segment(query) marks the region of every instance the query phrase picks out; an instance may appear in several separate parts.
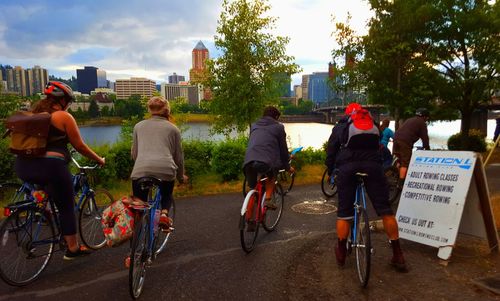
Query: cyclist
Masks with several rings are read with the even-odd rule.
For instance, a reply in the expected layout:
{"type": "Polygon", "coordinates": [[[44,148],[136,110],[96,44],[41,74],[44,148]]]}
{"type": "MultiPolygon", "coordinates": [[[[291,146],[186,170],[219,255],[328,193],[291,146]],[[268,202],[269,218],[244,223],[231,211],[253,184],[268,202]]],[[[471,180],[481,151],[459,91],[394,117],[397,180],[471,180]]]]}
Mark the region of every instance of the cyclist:
{"type": "Polygon", "coordinates": [[[281,114],[279,110],[272,106],[267,106],[264,110],[263,117],[251,125],[249,141],[244,160],[243,169],[249,185],[250,189],[255,189],[258,174],[265,174],[268,178],[265,184],[265,206],[272,210],[277,208],[272,199],[272,195],[276,176],[279,169],[283,167],[287,171],[293,174],[294,168],[289,165],[289,156],[284,127],[278,120],[281,114]]]}
{"type": "Polygon", "coordinates": [[[64,260],[71,260],[80,256],[90,254],[89,250],[79,245],[76,233],[76,221],[74,213],[74,194],[72,180],[72,175],[68,167],[70,156],[67,145],[69,143],[80,153],[86,157],[97,162],[101,166],[105,164],[105,159],[99,156],[85,144],[81,136],[76,122],[72,115],[66,111],[74,98],[72,89],[64,83],[56,81],[50,81],[44,89],[45,99],[40,100],[34,107],[32,111],[36,113],[47,112],[51,114],[51,121],[45,154],[39,157],[31,158],[16,156],[15,169],[18,177],[24,181],[43,185],[52,197],[59,211],[62,233],[68,248],[64,256],[64,260]]]}
{"type": "Polygon", "coordinates": [[[351,111],[348,105],[349,110],[346,109],[346,116],[350,116],[349,121],[338,124],[332,133],[332,137],[329,141],[327,158],[334,163],[338,170],[337,179],[338,194],[337,231],[338,241],[335,249],[336,259],[339,266],[344,266],[347,252],[347,239],[350,229],[350,224],[354,215],[353,203],[355,199],[356,187],[356,173],[360,172],[368,174],[365,181],[366,189],[369,197],[377,214],[382,217],[385,231],[390,240],[393,251],[393,256],[390,262],[397,270],[403,272],[407,270],[403,254],[400,246],[397,222],[389,203],[389,195],[387,182],[383,170],[379,148],[379,132],[367,110],[361,109],[351,111]],[[364,130],[351,131],[352,122],[364,130]]]}
{"type": "Polygon", "coordinates": [[[399,180],[398,187],[401,189],[404,183],[412,153],[413,145],[416,142],[421,138],[423,145],[423,149],[430,150],[428,131],[426,122],[429,120],[430,116],[429,111],[425,108],[420,108],[416,110],[415,116],[406,120],[396,131],[394,137],[393,153],[400,159],[399,180]]]}
{"type": "Polygon", "coordinates": [[[151,176],[162,180],[159,186],[161,195],[161,212],[159,222],[160,227],[166,230],[169,229],[173,222],[168,216],[168,212],[171,206],[173,199],[173,191],[176,178],[181,183],[187,182],[188,178],[184,170],[184,161],[180,131],[170,120],[170,109],[168,101],[164,98],[159,96],[154,96],[148,100],[148,109],[152,116],[148,119],[142,121],[136,124],[133,131],[133,142],[131,150],[131,155],[135,162],[131,174],[133,195],[143,200],[147,200],[147,191],[143,191],[137,181],[140,177],[151,176]]]}

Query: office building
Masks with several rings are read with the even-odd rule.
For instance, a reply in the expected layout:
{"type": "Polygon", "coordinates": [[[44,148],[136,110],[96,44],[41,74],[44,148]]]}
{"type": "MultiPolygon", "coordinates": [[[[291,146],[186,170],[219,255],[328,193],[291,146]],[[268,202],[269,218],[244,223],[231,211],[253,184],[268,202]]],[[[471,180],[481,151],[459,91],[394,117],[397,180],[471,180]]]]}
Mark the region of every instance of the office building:
{"type": "Polygon", "coordinates": [[[302,81],[301,85],[302,89],[302,98],[305,99],[309,100],[308,90],[309,84],[309,74],[304,74],[306,75],[302,75],[302,81]]]}
{"type": "Polygon", "coordinates": [[[13,67],[15,68],[10,68],[6,70],[7,76],[7,88],[9,92],[12,92],[17,94],[21,96],[29,96],[29,91],[26,82],[26,78],[25,71],[22,67],[18,66],[13,67]]]}
{"type": "Polygon", "coordinates": [[[42,68],[39,66],[34,66],[33,68],[29,69],[26,70],[26,82],[28,86],[28,94],[30,95],[34,95],[38,93],[43,93],[43,91],[48,81],[48,73],[46,69],[42,68]]]}
{"type": "MultiPolygon", "coordinates": [[[[332,89],[329,83],[329,72],[313,72],[313,74],[309,75],[308,90],[308,98],[312,101],[317,104],[327,102],[333,98],[334,94],[332,89]]],[[[303,93],[304,95],[304,90],[303,93]]]]}
{"type": "MultiPolygon", "coordinates": [[[[209,57],[209,51],[200,40],[192,51],[192,68],[189,73],[190,79],[189,78],[191,85],[201,83],[205,80],[206,76],[206,61],[209,57]]],[[[205,87],[203,89],[203,99],[207,99],[207,100],[211,98],[211,92],[209,88],[205,87]]]]}
{"type": "Polygon", "coordinates": [[[106,72],[95,67],[91,66],[85,66],[84,69],[77,69],[77,79],[78,91],[83,93],[88,94],[95,89],[101,87],[107,87],[106,72]]]}
{"type": "Polygon", "coordinates": [[[150,79],[142,78],[135,78],[133,77],[129,79],[122,79],[116,80],[115,84],[115,88],[116,94],[117,99],[126,99],[133,95],[139,95],[142,97],[151,97],[156,90],[156,83],[150,79]]]}
{"type": "Polygon", "coordinates": [[[178,84],[185,81],[185,76],[179,75],[177,75],[174,71],[173,75],[169,75],[168,78],[168,83],[173,84],[178,84]]]}
{"type": "Polygon", "coordinates": [[[198,105],[203,98],[203,89],[201,85],[197,84],[198,85],[174,84],[170,84],[162,83],[160,91],[161,95],[166,99],[170,101],[180,97],[185,99],[188,103],[194,105],[198,105]]]}
{"type": "Polygon", "coordinates": [[[300,85],[294,85],[293,89],[294,93],[293,93],[296,98],[298,99],[303,98],[302,95],[302,86],[300,85]]]}

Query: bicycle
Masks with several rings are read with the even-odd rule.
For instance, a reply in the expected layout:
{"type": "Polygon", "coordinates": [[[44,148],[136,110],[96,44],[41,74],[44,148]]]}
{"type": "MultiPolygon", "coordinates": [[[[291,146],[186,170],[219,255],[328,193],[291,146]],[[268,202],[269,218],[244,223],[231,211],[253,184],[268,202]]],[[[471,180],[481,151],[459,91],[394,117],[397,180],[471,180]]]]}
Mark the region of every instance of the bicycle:
{"type": "MultiPolygon", "coordinates": [[[[290,174],[284,169],[280,169],[279,171],[278,169],[278,176],[277,178],[282,187],[286,188],[286,190],[284,190],[284,194],[286,194],[291,191],[293,187],[296,174],[296,171],[290,174]]],[[[302,147],[298,147],[293,149],[290,153],[290,157],[289,164],[291,166],[293,166],[293,159],[296,157],[294,156],[304,148],[302,147]]],[[[249,190],[249,189],[246,177],[246,175],[243,182],[243,188],[242,190],[244,198],[249,190]]]]}
{"type": "Polygon", "coordinates": [[[398,187],[399,181],[399,168],[400,164],[399,159],[394,153],[392,156],[392,163],[384,168],[384,173],[388,183],[389,193],[389,201],[393,209],[397,208],[397,200],[399,195],[401,191],[400,187],[398,187]]]}
{"type": "MultiPolygon", "coordinates": [[[[132,237],[129,272],[129,292],[133,299],[137,299],[142,292],[145,281],[146,269],[165,248],[170,236],[174,230],[173,226],[165,230],[159,230],[158,221],[160,216],[161,196],[159,186],[161,180],[153,177],[143,177],[137,180],[142,189],[148,191],[148,200],[139,205],[133,205],[131,206],[135,212],[134,219],[134,233],[132,237]]],[[[175,204],[173,201],[169,213],[169,217],[175,218],[175,204]]]]}
{"type": "Polygon", "coordinates": [[[337,192],[336,177],[337,171],[335,168],[330,177],[328,174],[328,168],[326,168],[323,174],[321,183],[321,187],[323,194],[327,197],[333,197],[337,192]]]}
{"type": "Polygon", "coordinates": [[[284,206],[284,196],[283,189],[278,181],[275,181],[274,190],[272,196],[272,200],[276,205],[277,208],[273,210],[268,208],[264,205],[265,199],[265,182],[268,178],[266,177],[258,179],[256,187],[248,192],[245,198],[240,211],[240,218],[239,225],[241,246],[246,253],[250,253],[254,248],[260,224],[262,224],[265,231],[270,232],[274,231],[281,218],[284,206]]]}
{"type": "MultiPolygon", "coordinates": [[[[48,264],[55,251],[63,251],[67,248],[62,235],[58,210],[52,198],[43,191],[41,185],[25,182],[21,184],[11,183],[1,185],[10,193],[14,192],[9,204],[4,207],[4,214],[5,218],[0,228],[0,276],[7,284],[15,286],[24,286],[37,279],[48,264]],[[55,250],[56,245],[59,245],[59,249],[55,250]]],[[[81,183],[81,194],[75,206],[75,213],[79,211],[80,238],[85,245],[89,246],[91,239],[97,231],[101,231],[99,208],[106,202],[112,203],[112,198],[108,192],[102,189],[103,194],[97,194],[90,187],[85,172],[96,167],[86,166],[80,166],[81,173],[73,177],[80,180],[75,182],[81,183]],[[83,222],[88,219],[99,219],[99,223],[93,223],[99,230],[90,227],[88,223],[83,222]]],[[[99,248],[104,245],[99,243],[99,248]]]]}
{"type": "Polygon", "coordinates": [[[371,266],[371,255],[373,250],[371,245],[370,228],[366,204],[366,190],[364,180],[368,175],[365,173],[356,173],[357,186],[354,204],[354,221],[351,225],[350,234],[347,243],[347,254],[351,253],[353,249],[355,250],[357,274],[358,274],[358,279],[362,287],[366,287],[369,279],[371,266]]]}

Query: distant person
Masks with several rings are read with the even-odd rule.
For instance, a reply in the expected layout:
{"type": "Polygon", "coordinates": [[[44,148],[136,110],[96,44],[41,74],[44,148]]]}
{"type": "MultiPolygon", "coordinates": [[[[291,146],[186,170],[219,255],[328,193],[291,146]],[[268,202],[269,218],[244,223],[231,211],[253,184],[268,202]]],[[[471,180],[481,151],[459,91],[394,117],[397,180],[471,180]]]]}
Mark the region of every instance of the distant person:
{"type": "MultiPolygon", "coordinates": [[[[286,133],[283,125],[278,120],[281,114],[279,110],[273,106],[269,106],[264,109],[262,118],[261,118],[251,125],[249,141],[244,160],[243,169],[249,185],[250,189],[254,189],[256,186],[258,174],[265,174],[268,178],[265,184],[265,205],[268,209],[273,210],[278,209],[272,199],[275,178],[279,169],[283,168],[293,174],[294,168],[289,165],[289,154],[286,139],[286,133]]],[[[253,230],[254,223],[248,229],[253,230]]]]}
{"type": "Polygon", "coordinates": [[[498,137],[500,134],[500,117],[498,118],[496,118],[496,126],[494,134],[493,141],[496,142],[498,137]]]}
{"type": "Polygon", "coordinates": [[[402,189],[407,172],[412,153],[414,143],[421,139],[423,144],[423,149],[430,150],[427,122],[430,117],[429,111],[425,108],[420,108],[416,110],[415,116],[406,120],[396,131],[394,137],[393,153],[400,159],[399,182],[398,186],[402,189]]]}
{"type": "Polygon", "coordinates": [[[357,185],[356,176],[357,172],[366,173],[365,186],[370,200],[378,216],[382,217],[385,232],[391,243],[393,255],[389,263],[400,272],[407,272],[406,263],[400,245],[397,221],[389,203],[389,188],[384,174],[380,152],[380,133],[370,113],[361,107],[351,111],[350,104],[346,110],[347,121],[336,125],[328,142],[327,157],[326,163],[330,172],[334,166],[337,170],[338,206],[336,226],[338,242],[335,249],[336,261],[339,266],[344,266],[347,253],[347,240],[354,215],[354,205],[357,185]]]}
{"type": "Polygon", "coordinates": [[[390,120],[389,118],[384,118],[380,124],[379,128],[381,136],[380,138],[382,158],[384,167],[389,167],[392,163],[392,156],[391,152],[388,147],[388,144],[390,140],[394,138],[394,132],[389,128],[390,120]]]}

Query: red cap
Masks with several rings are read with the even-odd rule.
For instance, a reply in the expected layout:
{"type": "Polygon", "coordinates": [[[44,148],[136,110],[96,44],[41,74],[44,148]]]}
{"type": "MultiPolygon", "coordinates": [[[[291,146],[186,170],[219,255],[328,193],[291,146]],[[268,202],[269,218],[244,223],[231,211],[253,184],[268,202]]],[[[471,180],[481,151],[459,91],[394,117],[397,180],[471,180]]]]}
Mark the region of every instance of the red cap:
{"type": "Polygon", "coordinates": [[[354,111],[358,111],[362,109],[362,106],[360,104],[356,103],[351,103],[346,107],[345,111],[345,115],[351,115],[354,111]]]}

